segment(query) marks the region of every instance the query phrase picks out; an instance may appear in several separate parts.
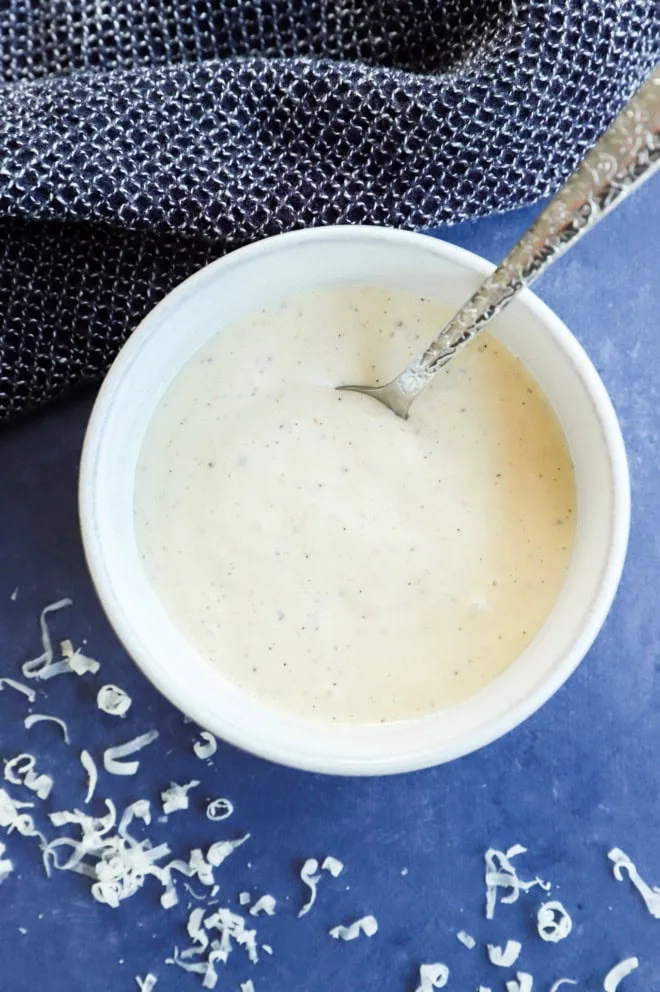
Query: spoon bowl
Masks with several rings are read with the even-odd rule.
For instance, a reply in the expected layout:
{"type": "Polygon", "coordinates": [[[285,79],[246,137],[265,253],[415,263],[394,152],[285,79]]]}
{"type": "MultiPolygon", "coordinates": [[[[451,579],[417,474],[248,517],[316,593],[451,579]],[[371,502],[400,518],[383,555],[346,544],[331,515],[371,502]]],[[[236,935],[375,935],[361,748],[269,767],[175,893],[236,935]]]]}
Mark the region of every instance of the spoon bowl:
{"type": "Polygon", "coordinates": [[[413,401],[417,395],[417,391],[405,392],[405,378],[401,376],[381,386],[365,386],[347,385],[336,387],[339,390],[359,392],[372,397],[386,406],[402,419],[408,419],[409,411],[413,401]]]}

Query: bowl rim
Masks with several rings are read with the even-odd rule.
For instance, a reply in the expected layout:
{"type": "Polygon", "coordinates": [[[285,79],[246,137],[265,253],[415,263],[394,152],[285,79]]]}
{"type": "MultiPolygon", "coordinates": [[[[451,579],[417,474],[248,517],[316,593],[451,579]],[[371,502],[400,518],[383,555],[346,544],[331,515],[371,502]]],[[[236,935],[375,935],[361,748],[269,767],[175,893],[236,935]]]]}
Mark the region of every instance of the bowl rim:
{"type": "MultiPolygon", "coordinates": [[[[449,761],[482,748],[520,725],[549,700],[579,665],[596,638],[612,605],[621,577],[627,549],[630,524],[630,482],[627,457],[620,427],[610,396],[584,348],[557,314],[528,288],[519,293],[519,301],[537,317],[576,370],[594,406],[601,427],[604,446],[611,468],[612,490],[612,519],[605,565],[598,580],[590,611],[576,632],[567,651],[551,673],[533,691],[492,720],[486,720],[470,739],[440,742],[435,750],[411,751],[386,758],[360,757],[349,759],[332,755],[308,757],[302,744],[297,752],[280,744],[266,745],[230,728],[210,729],[218,736],[247,752],[300,770],[345,775],[376,775],[406,772],[449,761]]],[[[485,277],[496,267],[481,256],[426,233],[369,225],[335,225],[326,227],[307,228],[266,238],[235,250],[209,263],[178,284],[140,321],[119,352],[100,387],[86,428],[80,464],[78,506],[83,548],[92,581],[104,611],[126,651],[153,685],[176,707],[205,727],[209,721],[191,692],[183,704],[148,651],[135,643],[123,610],[118,608],[103,567],[103,549],[95,531],[95,470],[106,422],[112,409],[114,392],[126,369],[138,358],[144,342],[157,328],[153,326],[164,312],[195,294],[197,283],[204,283],[212,273],[231,262],[242,262],[281,246],[364,235],[419,246],[420,238],[442,258],[485,277]]]]}

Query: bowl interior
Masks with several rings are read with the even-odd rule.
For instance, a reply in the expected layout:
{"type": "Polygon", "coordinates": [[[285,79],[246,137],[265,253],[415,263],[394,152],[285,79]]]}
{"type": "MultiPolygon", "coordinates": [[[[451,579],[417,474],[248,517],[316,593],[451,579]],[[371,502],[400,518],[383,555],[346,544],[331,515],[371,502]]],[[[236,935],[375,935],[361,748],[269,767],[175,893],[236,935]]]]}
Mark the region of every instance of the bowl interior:
{"type": "Polygon", "coordinates": [[[491,324],[491,331],[521,358],[551,402],[565,430],[576,472],[577,524],[574,550],[568,575],[553,610],[536,638],[502,675],[466,701],[421,719],[380,726],[328,726],[279,712],[248,696],[211,667],[177,631],[149,584],[139,558],[133,523],[133,496],[135,471],[143,436],[160,398],[183,365],[210,337],[250,311],[301,290],[346,283],[370,284],[414,292],[457,309],[493,267],[482,259],[431,237],[377,228],[327,228],[276,237],[233,253],[195,274],[155,308],[125,346],[102,387],[90,423],[84,447],[80,491],[81,521],[87,559],[102,603],[125,647],[155,685],[187,714],[218,735],[260,755],[298,767],[350,774],[384,773],[422,767],[453,758],[493,740],[528,716],[562,684],[589,648],[609,608],[620,576],[627,540],[629,505],[627,467],[621,436],[612,406],[593,366],[563,323],[528,290],[491,324]]]}

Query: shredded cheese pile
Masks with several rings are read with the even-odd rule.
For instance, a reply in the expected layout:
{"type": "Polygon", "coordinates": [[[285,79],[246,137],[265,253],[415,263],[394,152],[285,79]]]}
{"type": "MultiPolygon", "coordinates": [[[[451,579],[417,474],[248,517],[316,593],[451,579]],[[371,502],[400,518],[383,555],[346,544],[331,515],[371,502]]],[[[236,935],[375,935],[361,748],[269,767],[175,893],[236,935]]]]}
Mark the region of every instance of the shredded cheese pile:
{"type": "Polygon", "coordinates": [[[154,876],[166,887],[169,881],[167,870],[158,864],[171,852],[166,844],[153,846],[149,840],[138,841],[128,830],[134,819],[140,819],[147,825],[151,822],[150,805],[147,800],[139,800],[126,807],[117,827],[116,808],[111,800],[105,799],[107,813],[100,817],[93,817],[78,810],[51,813],[49,818],[54,827],[76,827],[80,833],[79,839],[69,836],[60,837],[47,843],[43,850],[44,867],[50,876],[52,869],[77,872],[91,880],[91,895],[98,901],[116,909],[123,900],[134,895],[143,885],[147,877],[154,876]],[[62,863],[57,859],[60,848],[69,851],[68,855],[62,863]]]}
{"type": "Polygon", "coordinates": [[[258,963],[258,950],[255,930],[247,928],[245,918],[226,907],[222,907],[207,915],[203,908],[193,909],[188,918],[187,931],[192,942],[191,946],[182,951],[175,947],[171,958],[166,959],[167,964],[175,965],[190,973],[196,973],[202,977],[202,987],[206,989],[215,989],[218,979],[216,963],[226,964],[230,954],[235,946],[244,950],[251,964],[258,963]]]}
{"type": "MultiPolygon", "coordinates": [[[[4,788],[0,788],[0,827],[38,842],[47,875],[55,871],[75,872],[88,880],[93,899],[114,909],[141,890],[149,878],[161,886],[160,905],[167,910],[179,903],[178,880],[195,899],[205,903],[189,911],[186,927],[190,945],[180,950],[176,945],[166,963],[200,977],[203,989],[214,989],[218,981],[217,965],[226,964],[234,948],[240,949],[252,966],[259,961],[259,951],[273,955],[272,945],[259,942],[252,920],[275,915],[277,898],[266,892],[253,901],[249,891],[239,892],[238,904],[249,908],[247,918],[226,905],[218,906],[216,872],[235,851],[250,839],[250,834],[216,840],[205,849],[193,848],[185,857],[173,858],[168,843],[154,843],[144,835],[152,820],[151,802],[142,798],[128,804],[119,817],[112,799],[95,799],[105,806],[105,814],[96,817],[76,809],[49,813],[50,826],[65,832],[49,839],[34,825],[35,802],[17,800],[4,788]],[[191,881],[205,890],[198,895],[191,881]]],[[[552,886],[541,878],[520,879],[513,861],[527,850],[518,843],[503,851],[490,847],[485,853],[486,919],[493,920],[497,904],[511,904],[535,887],[547,892],[552,886]]],[[[74,649],[70,639],[60,643],[61,660],[55,658],[47,617],[72,604],[70,599],[62,599],[46,607],[40,614],[42,654],[22,664],[23,678],[45,681],[62,674],[93,675],[99,671],[99,662],[74,649]]],[[[9,785],[27,789],[41,802],[51,796],[54,778],[37,770],[37,757],[25,751],[4,761],[4,779],[9,785]]],[[[126,760],[159,739],[154,729],[122,743],[109,745],[102,753],[103,770],[111,775],[135,776],[140,768],[139,759],[126,760]]],[[[608,853],[615,879],[621,883],[627,875],[653,917],[660,919],[660,888],[645,883],[631,859],[618,847],[608,853]]],[[[310,893],[297,915],[304,918],[314,906],[323,872],[336,880],[344,870],[343,862],[328,854],[321,862],[312,856],[303,863],[299,877],[310,893]]],[[[572,933],[571,915],[559,901],[541,902],[537,910],[537,932],[542,941],[557,943],[572,933]]],[[[202,784],[195,778],[185,783],[172,782],[160,792],[164,823],[170,814],[190,808],[189,792],[202,784]]],[[[375,936],[379,928],[376,917],[370,914],[328,930],[330,938],[347,942],[375,936]]],[[[118,687],[107,683],[97,691],[98,708],[110,716],[125,717],[133,701],[118,687]]],[[[512,968],[521,956],[522,943],[509,938],[504,945],[485,944],[487,960],[496,968],[512,968]]],[[[444,963],[420,964],[418,992],[445,988],[450,970],[444,963]]],[[[616,992],[625,978],[640,965],[635,956],[616,963],[603,979],[603,992],[616,992]]],[[[56,725],[66,745],[71,743],[66,722],[54,714],[30,713],[23,720],[26,730],[48,723],[56,725]]],[[[78,758],[87,776],[85,805],[96,796],[98,767],[90,752],[82,750],[78,758]]],[[[225,820],[235,812],[231,801],[223,797],[205,801],[206,818],[215,822],[225,820]]],[[[211,733],[200,730],[192,750],[204,762],[215,754],[218,742],[211,733]]],[[[529,972],[519,971],[505,982],[506,992],[533,992],[534,978],[529,972]]],[[[16,679],[0,677],[0,693],[9,688],[34,704],[36,691],[16,679]]],[[[0,841],[0,884],[7,879],[15,868],[0,841]]],[[[152,992],[158,982],[155,972],[134,978],[140,992],[152,992]]],[[[455,935],[466,948],[473,949],[478,941],[462,929],[455,935]]],[[[559,992],[562,986],[578,984],[573,978],[558,978],[548,992],[559,992]]],[[[252,978],[240,983],[241,992],[256,992],[252,978]]],[[[479,985],[479,992],[492,992],[489,986],[479,985]]]]}

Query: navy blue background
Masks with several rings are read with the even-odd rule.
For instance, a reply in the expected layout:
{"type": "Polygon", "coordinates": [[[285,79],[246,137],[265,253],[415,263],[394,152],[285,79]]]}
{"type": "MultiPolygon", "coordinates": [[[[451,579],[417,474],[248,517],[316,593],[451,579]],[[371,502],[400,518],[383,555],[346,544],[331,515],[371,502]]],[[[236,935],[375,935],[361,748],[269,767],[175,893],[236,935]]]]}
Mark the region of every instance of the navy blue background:
{"type": "MultiPolygon", "coordinates": [[[[642,966],[622,984],[622,992],[660,991],[660,929],[628,882],[615,883],[605,853],[616,844],[630,853],[649,882],[660,884],[660,736],[658,566],[658,369],[660,362],[658,331],[660,224],[657,184],[651,183],[553,269],[536,288],[586,346],[614,399],[627,441],[633,486],[633,522],[629,554],[620,591],[605,629],[580,669],[542,711],[504,739],[451,765],[405,776],[367,780],[321,777],[277,767],[221,743],[208,767],[191,752],[197,729],[160,697],[125,655],[100,611],[84,564],[76,518],[77,464],[92,397],[84,397],[0,432],[0,676],[20,677],[19,662],[40,652],[37,617],[43,605],[67,594],[75,603],[52,620],[56,637],[70,637],[102,662],[98,676],[64,676],[43,684],[33,710],[66,718],[73,743],[68,748],[53,724],[23,729],[28,700],[10,690],[0,693],[0,757],[30,749],[56,781],[52,796],[34,814],[39,826],[51,810],[82,807],[85,776],[77,756],[84,746],[101,762],[102,749],[156,726],[161,738],[141,755],[138,776],[122,779],[101,772],[97,793],[123,803],[145,796],[158,806],[159,792],[171,782],[199,777],[203,784],[191,793],[191,809],[145,831],[156,842],[167,839],[175,856],[187,856],[188,849],[248,831],[253,835],[217,872],[222,903],[237,909],[238,891],[270,892],[278,898],[277,916],[258,922],[259,940],[273,945],[274,955],[253,968],[239,948],[221,972],[217,989],[233,989],[251,976],[257,992],[414,992],[420,962],[446,961],[452,972],[448,988],[472,992],[480,983],[501,991],[512,973],[488,965],[482,946],[468,952],[454,934],[464,928],[482,943],[517,938],[524,944],[518,967],[535,975],[535,992],[545,990],[561,975],[579,979],[579,989],[601,989],[603,975],[621,958],[637,953],[642,966]],[[535,934],[535,911],[542,895],[535,889],[513,906],[499,906],[491,924],[484,917],[483,852],[489,846],[506,847],[518,841],[531,850],[518,861],[521,876],[543,875],[574,917],[574,933],[559,945],[544,944],[535,934]],[[339,880],[323,877],[316,906],[302,921],[295,917],[306,896],[297,874],[304,859],[332,853],[347,864],[339,880]],[[328,927],[373,912],[381,925],[377,936],[345,945],[328,938],[328,927]],[[104,682],[118,683],[134,697],[127,719],[113,719],[95,708],[95,692],[104,682]],[[205,798],[228,796],[236,806],[233,818],[215,825],[204,818],[205,798]]],[[[159,908],[160,885],[149,878],[142,891],[115,910],[92,901],[87,880],[68,872],[46,879],[35,841],[1,832],[16,869],[0,889],[0,990],[64,992],[136,989],[134,975],[158,974],[157,992],[200,988],[200,979],[163,964],[175,945],[186,946],[187,895],[169,912],[159,908]]],[[[446,239],[498,260],[535,215],[538,207],[438,232],[446,239]]],[[[8,786],[15,798],[34,798],[20,787],[8,786]]]]}

